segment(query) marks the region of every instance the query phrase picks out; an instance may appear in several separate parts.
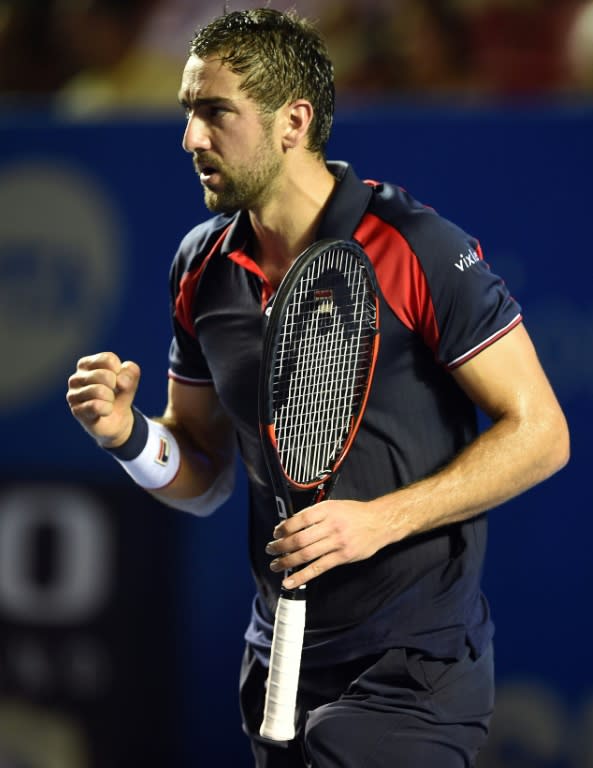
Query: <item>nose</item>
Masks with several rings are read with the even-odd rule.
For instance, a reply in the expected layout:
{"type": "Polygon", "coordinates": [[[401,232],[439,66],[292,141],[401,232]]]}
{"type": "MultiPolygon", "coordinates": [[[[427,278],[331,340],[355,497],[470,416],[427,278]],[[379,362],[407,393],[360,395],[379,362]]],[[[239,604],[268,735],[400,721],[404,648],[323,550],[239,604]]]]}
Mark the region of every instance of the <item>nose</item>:
{"type": "Polygon", "coordinates": [[[192,153],[199,149],[204,150],[210,149],[210,139],[204,121],[199,118],[195,113],[191,113],[187,121],[182,141],[182,147],[187,153],[192,153]]]}

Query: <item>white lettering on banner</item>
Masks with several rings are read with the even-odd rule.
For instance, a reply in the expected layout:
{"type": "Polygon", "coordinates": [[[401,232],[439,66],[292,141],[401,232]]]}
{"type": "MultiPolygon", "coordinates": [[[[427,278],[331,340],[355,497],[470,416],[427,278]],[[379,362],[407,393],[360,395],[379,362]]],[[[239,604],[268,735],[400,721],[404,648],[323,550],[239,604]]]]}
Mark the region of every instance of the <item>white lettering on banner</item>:
{"type": "MultiPolygon", "coordinates": [[[[62,642],[58,650],[33,633],[29,636],[15,635],[3,638],[3,656],[5,660],[4,676],[18,691],[20,696],[38,698],[68,697],[77,701],[86,700],[91,701],[109,691],[114,681],[113,664],[107,649],[103,647],[100,640],[85,636],[69,637],[62,642]]],[[[0,704],[4,700],[0,694],[0,704]]]]}
{"type": "Polygon", "coordinates": [[[108,596],[111,585],[112,542],[110,529],[99,503],[87,494],[75,488],[37,487],[15,487],[0,496],[0,616],[7,619],[47,625],[64,625],[85,621],[101,608],[108,596]],[[51,536],[50,567],[46,569],[46,579],[35,579],[36,567],[41,557],[38,543],[41,532],[49,532],[51,536]]]}
{"type": "Polygon", "coordinates": [[[103,334],[116,315],[116,308],[121,298],[124,233],[122,220],[109,195],[97,178],[84,169],[66,165],[57,160],[15,162],[0,168],[0,343],[4,359],[11,359],[11,365],[5,365],[0,380],[0,411],[8,411],[16,405],[28,405],[44,397],[52,386],[62,386],[65,374],[82,349],[93,349],[98,332],[103,334]]]}

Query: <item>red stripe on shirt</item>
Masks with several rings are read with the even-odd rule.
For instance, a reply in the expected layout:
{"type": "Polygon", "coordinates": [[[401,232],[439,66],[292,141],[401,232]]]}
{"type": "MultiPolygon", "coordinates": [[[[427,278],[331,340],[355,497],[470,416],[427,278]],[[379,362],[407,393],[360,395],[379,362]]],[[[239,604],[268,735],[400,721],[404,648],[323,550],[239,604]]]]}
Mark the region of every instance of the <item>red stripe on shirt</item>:
{"type": "Polygon", "coordinates": [[[181,279],[178,292],[175,303],[175,316],[180,324],[190,335],[195,336],[195,330],[193,324],[193,314],[192,310],[193,300],[197,286],[206,267],[213,254],[220,248],[229,228],[227,227],[216,241],[211,250],[196,269],[185,273],[181,279]]]}
{"type": "Polygon", "coordinates": [[[425,274],[416,255],[405,238],[394,228],[373,214],[366,214],[354,234],[355,239],[361,244],[373,264],[383,296],[392,310],[406,327],[422,336],[426,343],[436,355],[439,341],[439,331],[434,307],[425,274]]]}

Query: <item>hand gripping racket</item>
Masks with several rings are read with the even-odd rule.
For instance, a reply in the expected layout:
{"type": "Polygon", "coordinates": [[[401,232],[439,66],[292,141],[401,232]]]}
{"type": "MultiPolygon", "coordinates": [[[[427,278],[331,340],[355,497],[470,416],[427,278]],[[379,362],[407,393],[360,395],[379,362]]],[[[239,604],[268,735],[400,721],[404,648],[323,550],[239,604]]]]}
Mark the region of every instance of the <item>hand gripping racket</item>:
{"type": "MultiPolygon", "coordinates": [[[[290,490],[312,490],[314,504],[327,496],[338,471],[355,437],[366,405],[378,349],[378,298],[373,268],[362,248],[353,241],[322,240],[304,251],[287,272],[275,296],[265,335],[259,390],[259,411],[262,443],[280,518],[293,515],[290,490]]],[[[260,729],[261,736],[278,741],[292,740],[295,734],[295,710],[305,623],[305,586],[292,590],[282,588],[276,612],[263,722],[260,729]]]]}

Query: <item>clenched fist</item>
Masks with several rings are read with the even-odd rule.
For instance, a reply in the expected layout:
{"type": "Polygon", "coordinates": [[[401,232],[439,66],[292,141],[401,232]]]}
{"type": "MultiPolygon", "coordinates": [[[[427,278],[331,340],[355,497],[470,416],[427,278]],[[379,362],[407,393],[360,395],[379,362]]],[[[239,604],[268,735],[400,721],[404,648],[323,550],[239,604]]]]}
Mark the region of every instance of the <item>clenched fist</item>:
{"type": "Polygon", "coordinates": [[[121,362],[120,358],[112,352],[102,352],[94,355],[83,357],[78,361],[76,370],[69,378],[66,399],[74,416],[88,433],[95,438],[100,445],[106,448],[114,448],[124,443],[130,435],[133,423],[133,414],[131,408],[140,379],[140,368],[136,363],[129,361],[121,362]]]}

